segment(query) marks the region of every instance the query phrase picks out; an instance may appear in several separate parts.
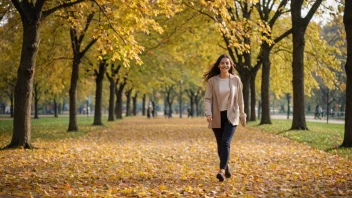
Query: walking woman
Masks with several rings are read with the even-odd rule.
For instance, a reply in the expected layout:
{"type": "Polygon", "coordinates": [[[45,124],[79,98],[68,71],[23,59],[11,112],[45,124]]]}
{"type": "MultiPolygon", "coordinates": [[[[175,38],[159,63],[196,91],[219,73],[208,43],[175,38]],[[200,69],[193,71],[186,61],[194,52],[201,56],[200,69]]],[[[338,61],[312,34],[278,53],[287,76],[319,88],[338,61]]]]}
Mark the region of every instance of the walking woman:
{"type": "Polygon", "coordinates": [[[216,177],[221,183],[225,178],[231,178],[231,173],[228,165],[230,153],[230,144],[236,128],[240,121],[243,127],[246,125],[246,115],[244,112],[244,107],[242,91],[242,83],[239,76],[233,74],[235,66],[230,56],[223,54],[218,58],[216,62],[204,76],[204,79],[207,84],[205,95],[205,114],[210,127],[213,131],[216,139],[218,153],[220,160],[220,169],[216,177]]]}

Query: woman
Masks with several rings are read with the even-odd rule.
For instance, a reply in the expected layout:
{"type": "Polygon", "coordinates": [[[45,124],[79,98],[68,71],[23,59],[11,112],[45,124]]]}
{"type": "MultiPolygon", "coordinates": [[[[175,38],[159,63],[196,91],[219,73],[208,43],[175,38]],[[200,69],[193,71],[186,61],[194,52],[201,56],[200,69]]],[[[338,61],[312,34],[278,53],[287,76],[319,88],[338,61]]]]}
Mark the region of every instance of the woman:
{"type": "Polygon", "coordinates": [[[223,54],[218,58],[216,62],[204,76],[204,79],[207,84],[205,95],[205,114],[210,127],[213,131],[217,141],[218,153],[220,160],[220,169],[216,177],[220,182],[224,181],[224,178],[231,178],[231,173],[228,165],[230,152],[230,144],[236,128],[240,121],[243,127],[246,125],[246,115],[244,112],[244,108],[242,90],[242,83],[238,75],[233,75],[234,70],[234,64],[230,56],[223,54]]]}

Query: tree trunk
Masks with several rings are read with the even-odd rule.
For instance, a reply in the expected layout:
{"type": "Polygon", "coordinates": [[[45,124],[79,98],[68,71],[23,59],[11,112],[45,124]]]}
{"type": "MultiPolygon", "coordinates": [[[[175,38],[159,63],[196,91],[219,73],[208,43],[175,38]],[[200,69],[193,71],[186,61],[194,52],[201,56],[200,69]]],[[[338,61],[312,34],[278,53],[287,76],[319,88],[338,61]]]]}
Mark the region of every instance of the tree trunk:
{"type": "MultiPolygon", "coordinates": [[[[13,132],[12,139],[10,143],[6,148],[16,148],[20,147],[27,148],[32,148],[30,139],[31,133],[31,126],[30,122],[31,114],[31,107],[33,87],[33,79],[35,71],[36,59],[37,54],[39,46],[39,39],[40,27],[41,23],[38,17],[32,17],[36,19],[30,21],[25,18],[28,16],[21,16],[23,27],[23,40],[22,47],[20,64],[18,69],[16,86],[15,89],[15,104],[14,111],[13,132]]],[[[34,12],[33,15],[39,14],[34,12]]]]}
{"type": "Polygon", "coordinates": [[[200,90],[198,88],[197,95],[196,94],[194,98],[195,108],[196,108],[195,111],[196,112],[195,116],[200,116],[199,106],[200,100],[201,100],[203,95],[202,95],[200,90]]]}
{"type": "Polygon", "coordinates": [[[257,72],[252,70],[250,78],[250,84],[251,100],[251,110],[250,117],[249,121],[256,121],[256,113],[255,109],[256,105],[256,99],[255,82],[257,72]]]}
{"type": "Polygon", "coordinates": [[[58,105],[56,101],[56,99],[54,99],[54,117],[57,118],[58,118],[58,105]]]}
{"type": "Polygon", "coordinates": [[[169,112],[168,116],[169,114],[169,118],[172,118],[172,112],[173,114],[172,107],[172,102],[169,101],[168,104],[169,112]]]}
{"type": "MultiPolygon", "coordinates": [[[[70,101],[69,118],[69,126],[68,131],[70,132],[74,131],[78,131],[77,120],[77,108],[76,104],[77,96],[77,88],[79,73],[79,67],[81,62],[81,58],[83,57],[90,47],[92,47],[97,40],[96,38],[93,38],[85,47],[81,52],[81,48],[85,32],[81,32],[76,30],[75,28],[71,27],[70,29],[70,33],[71,45],[73,53],[73,60],[72,69],[71,84],[69,92],[70,101]]],[[[88,17],[86,27],[88,28],[89,25],[95,13],[91,13],[88,17]]],[[[88,114],[88,110],[87,108],[87,112],[88,114]]]]}
{"type": "Polygon", "coordinates": [[[248,118],[250,114],[249,109],[249,92],[250,82],[249,71],[243,71],[245,72],[241,72],[240,75],[243,86],[243,92],[244,106],[244,110],[247,115],[248,118]]]}
{"type": "Polygon", "coordinates": [[[122,113],[122,104],[123,106],[122,99],[122,91],[117,91],[116,100],[116,117],[117,119],[121,119],[123,118],[122,113]]]}
{"type": "Polygon", "coordinates": [[[138,92],[136,92],[135,96],[132,98],[133,100],[132,99],[133,103],[133,108],[132,112],[133,116],[136,116],[137,114],[137,106],[138,92]]]}
{"type": "Polygon", "coordinates": [[[96,74],[96,90],[95,105],[95,109],[94,120],[93,125],[103,125],[102,120],[102,97],[103,85],[103,81],[105,73],[106,67],[106,61],[104,58],[99,64],[99,70],[96,74]]]}
{"type": "Polygon", "coordinates": [[[131,116],[131,97],[132,89],[129,90],[125,93],[126,97],[126,117],[129,116],[131,116]]]}
{"type": "Polygon", "coordinates": [[[344,20],[344,24],[346,33],[347,47],[347,60],[345,66],[347,82],[346,85],[346,97],[345,118],[344,139],[342,145],[340,146],[345,147],[352,147],[352,11],[352,2],[350,1],[345,1],[344,20]]]}
{"type": "Polygon", "coordinates": [[[199,105],[200,97],[198,101],[197,99],[195,102],[196,112],[196,116],[199,116],[199,105]]]}
{"type": "Polygon", "coordinates": [[[123,97],[123,92],[125,85],[125,83],[124,83],[120,85],[118,90],[116,92],[116,110],[115,108],[116,113],[116,117],[117,119],[121,119],[123,118],[122,113],[123,102],[122,95],[123,97]]]}
{"type": "Polygon", "coordinates": [[[143,94],[142,105],[142,115],[145,116],[145,112],[146,110],[145,106],[146,100],[146,94],[143,94]]]}
{"type": "Polygon", "coordinates": [[[115,121],[114,106],[115,95],[116,85],[113,78],[109,78],[110,87],[109,100],[109,114],[108,121],[115,121]]]}
{"type": "Polygon", "coordinates": [[[303,26],[299,20],[295,19],[295,17],[301,17],[296,15],[292,16],[293,30],[292,36],[293,38],[293,57],[292,66],[293,78],[292,82],[293,90],[293,120],[291,130],[308,130],[306,123],[305,115],[304,80],[304,58],[305,40],[304,35],[305,37],[305,32],[306,26],[303,26]]]}
{"type": "Polygon", "coordinates": [[[262,75],[261,94],[261,120],[260,125],[265,124],[273,124],[271,123],[270,112],[269,98],[270,82],[270,69],[271,65],[270,58],[270,48],[267,44],[263,44],[264,46],[262,47],[263,53],[261,59],[262,57],[262,75]]]}
{"type": "Polygon", "coordinates": [[[189,112],[189,116],[187,117],[193,117],[194,107],[194,96],[192,90],[190,95],[189,93],[190,104],[190,108],[189,106],[190,111],[189,112]]]}
{"type": "Polygon", "coordinates": [[[79,67],[81,59],[79,55],[80,54],[74,53],[74,59],[72,67],[71,84],[70,83],[69,98],[70,102],[69,103],[69,125],[68,132],[71,132],[78,131],[77,120],[77,109],[76,105],[77,95],[77,88],[79,73],[79,67]]]}

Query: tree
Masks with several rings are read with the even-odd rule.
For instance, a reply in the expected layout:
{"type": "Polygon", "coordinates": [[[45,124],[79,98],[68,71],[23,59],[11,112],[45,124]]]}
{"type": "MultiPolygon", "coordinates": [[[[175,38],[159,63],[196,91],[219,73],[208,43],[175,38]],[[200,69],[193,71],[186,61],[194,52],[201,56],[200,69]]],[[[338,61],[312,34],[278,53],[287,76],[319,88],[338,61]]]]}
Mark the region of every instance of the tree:
{"type": "Polygon", "coordinates": [[[95,69],[96,83],[95,105],[94,120],[93,125],[103,125],[102,122],[102,113],[101,115],[102,107],[102,98],[103,84],[103,80],[105,75],[107,64],[108,66],[107,59],[105,58],[99,62],[99,69],[95,69]]]}
{"type": "Polygon", "coordinates": [[[305,115],[304,84],[304,59],[305,37],[305,33],[308,25],[314,14],[322,2],[322,0],[316,0],[304,18],[302,18],[302,7],[305,0],[296,0],[291,2],[291,9],[292,31],[293,54],[292,61],[292,70],[293,78],[292,82],[293,86],[293,118],[291,130],[307,130],[305,115]]]}
{"type": "Polygon", "coordinates": [[[129,116],[131,116],[131,100],[133,89],[133,87],[129,87],[126,91],[125,89],[126,103],[126,117],[129,116]]]}
{"type": "MultiPolygon", "coordinates": [[[[84,40],[87,35],[87,31],[93,20],[95,13],[93,10],[85,19],[85,22],[82,24],[83,28],[80,28],[79,22],[75,21],[73,23],[69,29],[70,34],[71,44],[73,54],[72,71],[70,87],[69,96],[70,96],[69,121],[68,132],[78,131],[77,121],[76,117],[77,111],[76,105],[77,95],[77,87],[79,75],[79,69],[82,59],[90,48],[96,43],[98,37],[93,37],[89,38],[89,41],[86,41],[85,46],[83,44],[84,40]]],[[[69,10],[68,18],[72,17],[72,18],[76,19],[78,17],[72,13],[74,12],[69,10]]],[[[83,12],[82,8],[79,12],[83,12]]]]}
{"type": "Polygon", "coordinates": [[[352,147],[352,2],[350,1],[345,1],[344,16],[343,20],[345,28],[346,33],[347,47],[347,59],[345,67],[347,77],[346,90],[346,98],[345,119],[345,127],[344,138],[343,142],[341,146],[346,147],[352,147]]]}
{"type": "Polygon", "coordinates": [[[58,10],[83,2],[85,0],[78,0],[73,2],[58,4],[60,5],[52,6],[53,2],[42,0],[33,1],[31,0],[28,1],[12,0],[11,1],[19,13],[20,14],[23,28],[23,38],[21,56],[20,64],[18,70],[16,87],[15,88],[15,99],[14,120],[13,135],[10,144],[5,147],[10,148],[16,148],[20,147],[27,148],[32,148],[30,137],[31,131],[30,116],[33,87],[33,79],[35,71],[37,53],[39,48],[40,34],[40,28],[43,21],[50,15],[58,10]]]}
{"type": "Polygon", "coordinates": [[[108,106],[109,112],[108,121],[115,121],[116,117],[115,116],[115,104],[115,97],[116,85],[115,83],[116,77],[121,67],[121,65],[114,64],[110,64],[107,69],[107,70],[106,74],[109,81],[110,86],[109,87],[109,108],[108,106]]]}
{"type": "Polygon", "coordinates": [[[291,29],[286,31],[271,41],[273,37],[272,33],[274,25],[279,17],[283,15],[286,12],[285,7],[287,4],[288,0],[279,1],[279,5],[275,11],[273,11],[274,6],[276,2],[275,0],[270,0],[268,1],[259,1],[255,6],[263,23],[264,28],[263,29],[262,36],[266,39],[262,43],[260,47],[260,52],[257,59],[259,60],[262,65],[262,73],[261,96],[261,105],[262,103],[261,119],[260,124],[271,124],[270,113],[269,98],[270,92],[269,94],[270,88],[270,66],[271,64],[270,59],[270,55],[271,51],[276,43],[280,41],[291,33],[291,29]],[[269,27],[264,27],[267,25],[269,27]]]}

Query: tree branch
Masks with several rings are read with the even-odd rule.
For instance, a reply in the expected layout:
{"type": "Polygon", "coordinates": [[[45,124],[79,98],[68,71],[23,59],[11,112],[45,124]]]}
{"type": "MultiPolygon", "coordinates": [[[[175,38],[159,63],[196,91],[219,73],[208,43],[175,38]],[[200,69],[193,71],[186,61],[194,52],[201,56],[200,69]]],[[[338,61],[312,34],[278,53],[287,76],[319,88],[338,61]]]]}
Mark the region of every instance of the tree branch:
{"type": "Polygon", "coordinates": [[[79,39],[79,43],[83,43],[82,42],[84,38],[85,34],[86,33],[93,18],[95,14],[95,12],[93,12],[87,17],[87,21],[84,29],[82,34],[80,35],[78,41],[79,39]]]}
{"type": "Polygon", "coordinates": [[[311,19],[319,7],[322,2],[322,0],[316,0],[306,16],[303,20],[303,25],[306,26],[308,25],[311,19]]]}
{"type": "Polygon", "coordinates": [[[183,4],[184,4],[188,7],[206,16],[207,16],[213,20],[216,21],[216,18],[207,13],[203,12],[202,10],[198,10],[187,4],[188,3],[183,2],[183,4]]]}
{"type": "Polygon", "coordinates": [[[127,44],[126,40],[118,33],[112,25],[109,18],[105,12],[105,11],[99,4],[96,0],[92,0],[99,8],[107,19],[108,21],[109,26],[121,39],[124,43],[125,44],[127,44]]]}
{"type": "Polygon", "coordinates": [[[288,1],[289,0],[282,0],[274,15],[269,22],[269,26],[272,28],[277,19],[282,15],[282,10],[286,5],[288,1]]]}
{"type": "Polygon", "coordinates": [[[285,38],[292,33],[292,27],[291,29],[287,31],[275,39],[274,38],[274,42],[270,47],[270,49],[272,49],[276,43],[280,42],[281,40],[285,38]]]}
{"type": "Polygon", "coordinates": [[[94,39],[94,37],[84,49],[81,53],[80,51],[81,56],[83,57],[85,54],[94,43],[95,45],[95,42],[99,39],[94,39]]]}
{"type": "MultiPolygon", "coordinates": [[[[68,3],[64,3],[48,10],[44,11],[43,10],[42,19],[44,20],[46,17],[60,9],[69,7],[80,3],[84,1],[88,1],[86,0],[76,0],[78,1],[68,3]]],[[[13,1],[15,0],[11,0],[13,1]]],[[[42,0],[44,1],[46,0],[42,0]]]]}

